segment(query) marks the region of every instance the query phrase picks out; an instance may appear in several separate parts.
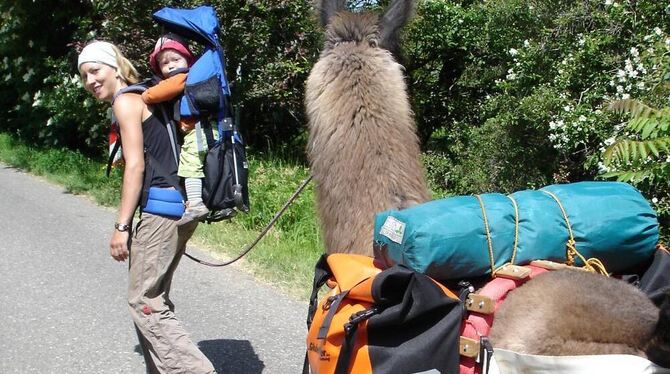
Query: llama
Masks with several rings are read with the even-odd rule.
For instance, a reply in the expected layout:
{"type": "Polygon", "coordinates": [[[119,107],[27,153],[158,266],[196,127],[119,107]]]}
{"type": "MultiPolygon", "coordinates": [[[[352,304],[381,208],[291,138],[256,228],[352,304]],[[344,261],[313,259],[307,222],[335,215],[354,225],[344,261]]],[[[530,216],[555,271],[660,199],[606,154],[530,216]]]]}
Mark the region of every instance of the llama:
{"type": "MultiPolygon", "coordinates": [[[[306,83],[306,108],[309,121],[308,155],[316,185],[317,206],[328,253],[342,252],[372,255],[373,214],[386,209],[400,209],[429,200],[429,194],[419,158],[420,151],[401,66],[394,60],[392,51],[397,51],[399,30],[407,23],[413,8],[413,0],[393,0],[382,17],[369,13],[346,13],[346,0],[322,0],[317,3],[321,24],[327,28],[324,48],[306,83]]],[[[670,294],[660,310],[637,290],[621,281],[576,271],[556,271],[537,277],[511,293],[496,316],[492,331],[492,340],[500,346],[524,352],[550,355],[628,353],[645,356],[664,366],[670,365],[670,294]]]]}
{"type": "Polygon", "coordinates": [[[542,274],[511,292],[497,311],[490,333],[492,346],[526,354],[547,355],[622,354],[631,354],[649,358],[662,366],[670,366],[670,304],[670,294],[668,294],[659,319],[659,310],[642,291],[623,281],[579,270],[557,270],[542,274]]]}
{"type": "Polygon", "coordinates": [[[309,136],[307,152],[316,186],[316,201],[327,253],[352,253],[372,256],[374,214],[387,209],[401,209],[430,200],[430,196],[420,160],[420,148],[403,74],[403,68],[394,59],[390,51],[397,48],[399,30],[407,21],[413,8],[413,1],[394,1],[381,19],[374,13],[345,13],[346,1],[319,1],[320,19],[326,31],[324,48],[306,83],[306,110],[309,121],[309,136]]]}

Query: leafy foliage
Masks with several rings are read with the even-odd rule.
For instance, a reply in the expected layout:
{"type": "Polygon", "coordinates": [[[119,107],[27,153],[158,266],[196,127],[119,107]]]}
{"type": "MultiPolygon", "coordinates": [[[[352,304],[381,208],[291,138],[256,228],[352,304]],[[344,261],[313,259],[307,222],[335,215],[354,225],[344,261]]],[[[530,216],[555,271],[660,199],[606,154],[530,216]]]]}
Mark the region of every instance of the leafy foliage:
{"type": "MultiPolygon", "coordinates": [[[[619,124],[620,114],[606,109],[611,101],[635,98],[653,107],[667,107],[667,95],[657,89],[667,76],[670,7],[663,2],[615,0],[599,1],[533,0],[470,1],[418,0],[414,21],[405,29],[403,61],[432,187],[439,196],[487,191],[509,192],[548,184],[598,178],[601,173],[621,171],[605,160],[605,148],[623,136],[638,134],[619,143],[619,151],[607,153],[632,159],[646,155],[662,159],[668,150],[661,132],[655,134],[648,116],[640,116],[632,128],[619,124]]],[[[162,29],[149,16],[163,6],[192,7],[202,4],[194,0],[150,0],[139,2],[128,0],[51,0],[33,3],[13,0],[0,3],[0,104],[7,114],[0,128],[37,144],[77,149],[87,155],[103,155],[107,122],[105,106],[87,98],[76,79],[76,53],[90,39],[106,39],[119,45],[145,76],[150,74],[146,59],[162,29]]],[[[233,85],[234,102],[242,107],[242,131],[253,150],[287,153],[289,159],[302,159],[306,124],[303,108],[303,84],[318,55],[322,40],[308,1],[266,0],[213,0],[222,27],[220,37],[226,51],[227,73],[233,85]]],[[[388,0],[348,0],[349,7],[361,11],[384,7],[388,0]]]]}

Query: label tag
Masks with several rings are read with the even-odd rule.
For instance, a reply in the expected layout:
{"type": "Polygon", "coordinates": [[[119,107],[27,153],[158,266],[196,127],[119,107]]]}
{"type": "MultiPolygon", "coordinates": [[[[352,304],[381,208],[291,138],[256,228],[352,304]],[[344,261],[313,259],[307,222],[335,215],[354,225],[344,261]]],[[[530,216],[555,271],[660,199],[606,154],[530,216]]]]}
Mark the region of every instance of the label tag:
{"type": "Polygon", "coordinates": [[[403,239],[406,224],[402,222],[391,216],[388,216],[382,227],[381,226],[380,234],[385,236],[395,243],[401,244],[403,239]]]}

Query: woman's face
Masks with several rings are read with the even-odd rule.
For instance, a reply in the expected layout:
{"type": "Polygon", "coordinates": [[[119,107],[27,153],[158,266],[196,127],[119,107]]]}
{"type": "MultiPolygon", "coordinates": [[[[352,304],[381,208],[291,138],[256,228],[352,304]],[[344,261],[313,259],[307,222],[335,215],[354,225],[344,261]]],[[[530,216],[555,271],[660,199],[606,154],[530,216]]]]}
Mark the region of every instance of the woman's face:
{"type": "Polygon", "coordinates": [[[111,102],[111,101],[119,86],[118,87],[120,81],[117,77],[117,73],[116,69],[106,64],[93,62],[89,62],[82,64],[80,70],[85,89],[95,96],[98,100],[111,102]]]}

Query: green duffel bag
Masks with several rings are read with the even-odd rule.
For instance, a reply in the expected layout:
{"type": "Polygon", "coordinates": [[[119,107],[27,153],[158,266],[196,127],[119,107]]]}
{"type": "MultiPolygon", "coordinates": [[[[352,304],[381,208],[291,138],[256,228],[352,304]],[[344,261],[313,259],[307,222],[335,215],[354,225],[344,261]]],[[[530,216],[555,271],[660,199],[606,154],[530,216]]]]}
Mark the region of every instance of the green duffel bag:
{"type": "Polygon", "coordinates": [[[376,215],[374,236],[375,244],[391,260],[440,280],[460,279],[491,274],[507,263],[522,265],[534,260],[546,260],[583,266],[585,259],[598,259],[609,272],[618,272],[649,260],[652,256],[659,237],[657,216],[650,205],[634,187],[621,182],[581,182],[570,184],[551,185],[538,190],[525,190],[507,196],[495,193],[472,196],[460,196],[431,201],[401,211],[389,210],[376,215]]]}

